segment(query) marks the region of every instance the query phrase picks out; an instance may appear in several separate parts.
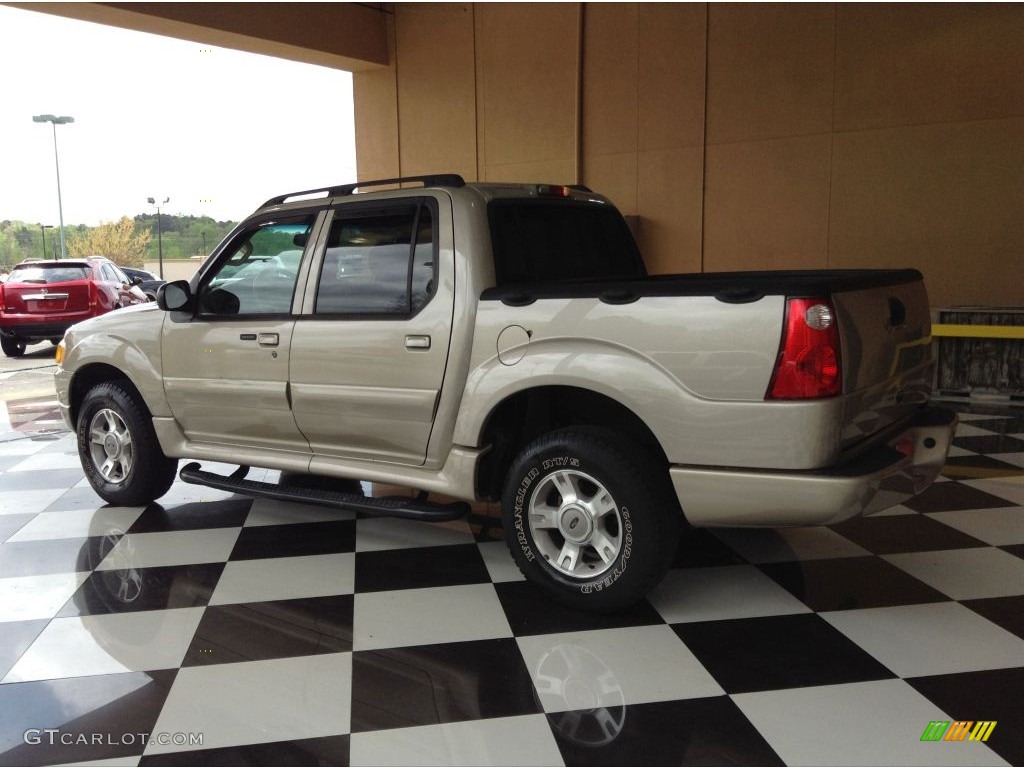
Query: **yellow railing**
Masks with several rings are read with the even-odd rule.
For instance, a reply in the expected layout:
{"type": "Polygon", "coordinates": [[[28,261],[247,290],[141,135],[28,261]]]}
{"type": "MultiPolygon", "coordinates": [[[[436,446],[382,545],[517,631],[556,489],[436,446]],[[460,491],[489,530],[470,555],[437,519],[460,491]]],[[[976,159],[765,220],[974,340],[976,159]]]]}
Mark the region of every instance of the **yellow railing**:
{"type": "Polygon", "coordinates": [[[977,325],[955,324],[932,324],[932,337],[983,338],[1016,339],[1024,339],[1024,325],[1012,326],[977,325]]]}

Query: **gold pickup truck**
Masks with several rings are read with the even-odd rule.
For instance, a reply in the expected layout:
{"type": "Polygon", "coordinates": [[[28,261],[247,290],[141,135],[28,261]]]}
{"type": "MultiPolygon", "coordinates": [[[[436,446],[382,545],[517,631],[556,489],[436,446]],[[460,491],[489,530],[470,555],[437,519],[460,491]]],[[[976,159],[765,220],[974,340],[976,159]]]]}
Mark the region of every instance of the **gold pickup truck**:
{"type": "Polygon", "coordinates": [[[181,469],[181,479],[246,494],[350,508],[366,513],[442,521],[467,513],[469,500],[501,500],[510,551],[525,575],[569,605],[608,611],[637,601],[662,578],[675,552],[681,526],[767,526],[827,524],[890,507],[929,486],[943,464],[956,421],[954,413],[928,405],[932,368],[929,309],[921,274],[913,270],[762,272],[648,276],[627,224],[609,200],[585,188],[540,184],[473,184],[449,175],[347,185],[272,198],[231,233],[191,279],[161,286],[158,301],[72,326],[58,348],[57,393],[66,422],[76,431],[84,470],[97,493],[115,505],[146,504],[168,491],[181,457],[239,464],[231,477],[205,471],[194,461],[181,469]],[[419,498],[366,498],[352,490],[352,479],[398,484],[421,490],[419,498]],[[246,480],[250,465],[334,479],[334,485],[246,480]],[[436,503],[430,492],[466,501],[436,503]]]}

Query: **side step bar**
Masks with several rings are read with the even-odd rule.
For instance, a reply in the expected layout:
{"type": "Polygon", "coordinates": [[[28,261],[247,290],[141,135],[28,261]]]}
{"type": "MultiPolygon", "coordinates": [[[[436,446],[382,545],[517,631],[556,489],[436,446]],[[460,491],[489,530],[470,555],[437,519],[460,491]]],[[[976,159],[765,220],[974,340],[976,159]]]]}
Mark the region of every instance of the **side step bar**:
{"type": "Polygon", "coordinates": [[[393,517],[431,522],[449,521],[463,517],[470,512],[470,505],[465,502],[454,502],[447,504],[430,503],[424,497],[414,498],[395,496],[375,498],[352,493],[265,483],[244,479],[250,468],[242,466],[228,477],[202,470],[200,463],[192,462],[180,469],[179,477],[182,481],[246,495],[350,510],[376,516],[393,517]]]}

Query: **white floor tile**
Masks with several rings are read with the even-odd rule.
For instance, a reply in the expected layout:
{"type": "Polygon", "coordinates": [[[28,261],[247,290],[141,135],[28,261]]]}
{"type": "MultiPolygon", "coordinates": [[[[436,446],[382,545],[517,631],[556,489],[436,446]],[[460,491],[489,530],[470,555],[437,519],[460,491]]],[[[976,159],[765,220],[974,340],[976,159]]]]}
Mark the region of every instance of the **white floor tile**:
{"type": "Polygon", "coordinates": [[[819,615],[900,677],[909,677],[1024,666],[1024,641],[958,603],[929,604],[828,612],[819,615]]]}
{"type": "Polygon", "coordinates": [[[141,759],[141,755],[72,763],[62,763],[56,768],[118,768],[134,766],[138,766],[141,759]]]}
{"type": "Polygon", "coordinates": [[[458,520],[441,523],[430,523],[394,518],[365,518],[358,521],[356,527],[356,552],[475,543],[473,536],[465,520],[458,520]]]}
{"type": "Polygon", "coordinates": [[[996,546],[1024,543],[1024,510],[1020,507],[952,511],[928,514],[928,516],[989,544],[996,546]]]}
{"type": "Polygon", "coordinates": [[[963,765],[1007,765],[1002,759],[984,744],[978,742],[953,744],[921,742],[920,738],[930,721],[952,719],[901,679],[738,694],[731,698],[788,766],[820,765],[824,766],[963,765]]]}
{"type": "Polygon", "coordinates": [[[40,451],[47,444],[40,441],[36,441],[28,439],[13,439],[0,442],[0,456],[30,456],[40,451]]]}
{"type": "Polygon", "coordinates": [[[1001,498],[1009,500],[1007,506],[1015,505],[1024,506],[1024,474],[1012,476],[1002,477],[995,479],[967,480],[963,483],[1001,498]]]}
{"type": "Polygon", "coordinates": [[[350,743],[350,765],[374,766],[415,765],[431,766],[562,766],[563,760],[546,719],[543,715],[528,715],[384,730],[353,734],[350,743]]]}
{"type": "Polygon", "coordinates": [[[177,609],[53,619],[5,677],[3,683],[173,668],[179,666],[198,626],[204,608],[177,609]]]}
{"type": "Polygon", "coordinates": [[[82,466],[78,455],[61,452],[38,452],[12,467],[9,471],[16,472],[23,471],[63,469],[77,469],[81,470],[82,466]]]}
{"type": "Polygon", "coordinates": [[[263,498],[255,498],[245,522],[245,526],[259,526],[317,522],[342,521],[355,519],[355,513],[345,510],[339,510],[325,507],[281,501],[263,498]]]}
{"type": "Polygon", "coordinates": [[[822,527],[801,527],[797,528],[767,529],[720,529],[713,534],[751,563],[769,563],[864,556],[871,555],[868,551],[828,528],[822,527]]]}
{"type": "Polygon", "coordinates": [[[17,514],[31,514],[43,511],[66,492],[66,488],[57,489],[14,491],[4,491],[0,496],[0,515],[17,514]]]}
{"type": "Polygon", "coordinates": [[[481,584],[356,594],[354,605],[354,628],[353,649],[357,651],[459,641],[510,637],[512,633],[493,586],[489,584],[481,584]]]}
{"type": "Polygon", "coordinates": [[[658,611],[666,622],[673,623],[704,621],[802,613],[809,613],[810,609],[754,566],[745,565],[672,570],[660,584],[648,595],[648,600],[658,611]]]}
{"type": "Polygon", "coordinates": [[[1013,452],[1011,453],[1000,453],[988,454],[991,458],[995,459],[1024,468],[1024,452],[1013,452]]]}
{"type": "Polygon", "coordinates": [[[950,445],[947,455],[950,458],[979,455],[974,451],[968,450],[955,445],[950,445]]]}
{"type": "Polygon", "coordinates": [[[140,507],[107,507],[96,510],[83,509],[65,512],[49,512],[41,513],[8,539],[9,542],[47,540],[68,538],[91,537],[125,533],[141,514],[144,508],[140,507]]]}
{"type": "Polygon", "coordinates": [[[129,534],[123,537],[98,566],[96,570],[108,570],[132,567],[149,567],[219,562],[227,561],[241,529],[235,527],[196,530],[129,534]]]}
{"type": "Polygon", "coordinates": [[[980,428],[970,424],[961,422],[957,427],[955,435],[959,437],[990,436],[998,434],[992,430],[980,428]]]}
{"type": "Polygon", "coordinates": [[[494,583],[525,580],[508,549],[507,544],[503,541],[477,543],[491,579],[494,583]]]}
{"type": "Polygon", "coordinates": [[[519,637],[517,641],[545,712],[554,712],[723,695],[723,690],[671,628],[665,625],[519,637]]]}
{"type": "Polygon", "coordinates": [[[897,505],[870,515],[870,517],[881,517],[917,514],[917,512],[903,505],[897,505]]]}
{"type": "Polygon", "coordinates": [[[1024,587],[1024,560],[996,547],[903,553],[884,556],[889,562],[952,598],[959,600],[1019,595],[1024,587]]]}
{"type": "MultiPolygon", "coordinates": [[[[0,579],[0,622],[51,619],[71,597],[88,577],[88,573],[64,573],[0,579]]],[[[0,633],[4,629],[0,625],[0,633]]]]}
{"type": "Polygon", "coordinates": [[[267,601],[346,594],[352,594],[354,587],[354,553],[338,553],[324,555],[233,561],[226,563],[209,605],[267,601]]]}
{"type": "MultiPolygon", "coordinates": [[[[153,730],[158,733],[203,733],[203,744],[187,749],[208,749],[240,745],[305,739],[349,733],[351,713],[350,709],[352,669],[350,652],[185,668],[180,670],[153,730]]],[[[181,751],[182,747],[173,745],[147,747],[146,754],[181,751]]]]}

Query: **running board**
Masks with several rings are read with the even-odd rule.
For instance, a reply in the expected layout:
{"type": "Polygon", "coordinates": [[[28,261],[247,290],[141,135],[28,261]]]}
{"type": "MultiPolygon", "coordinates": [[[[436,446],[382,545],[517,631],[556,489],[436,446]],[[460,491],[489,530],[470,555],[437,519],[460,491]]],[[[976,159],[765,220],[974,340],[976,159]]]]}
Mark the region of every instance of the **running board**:
{"type": "Polygon", "coordinates": [[[179,477],[182,481],[251,496],[351,510],[375,516],[393,517],[431,522],[449,521],[463,517],[471,510],[467,502],[454,502],[447,504],[430,503],[422,494],[417,498],[394,496],[376,498],[345,492],[289,486],[246,480],[249,467],[242,466],[228,477],[202,470],[200,463],[192,462],[180,469],[179,477]]]}

